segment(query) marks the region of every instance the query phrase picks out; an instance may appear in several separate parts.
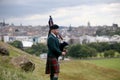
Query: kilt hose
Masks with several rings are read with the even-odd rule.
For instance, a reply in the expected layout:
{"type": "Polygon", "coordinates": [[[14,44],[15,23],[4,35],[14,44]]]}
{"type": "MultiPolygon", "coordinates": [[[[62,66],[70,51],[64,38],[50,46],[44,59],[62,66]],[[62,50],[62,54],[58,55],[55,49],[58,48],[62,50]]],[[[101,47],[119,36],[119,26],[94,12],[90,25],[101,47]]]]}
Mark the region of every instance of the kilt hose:
{"type": "Polygon", "coordinates": [[[55,58],[48,57],[47,59],[46,66],[45,74],[50,74],[59,73],[59,64],[57,59],[55,58]]]}

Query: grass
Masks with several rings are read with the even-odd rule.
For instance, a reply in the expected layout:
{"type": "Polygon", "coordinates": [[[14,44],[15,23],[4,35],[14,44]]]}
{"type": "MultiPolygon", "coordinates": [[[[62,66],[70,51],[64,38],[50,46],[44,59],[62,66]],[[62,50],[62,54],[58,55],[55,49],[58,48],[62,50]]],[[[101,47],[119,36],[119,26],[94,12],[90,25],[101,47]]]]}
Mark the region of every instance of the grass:
{"type": "MultiPolygon", "coordinates": [[[[0,80],[26,80],[27,79],[32,80],[32,77],[28,77],[30,74],[31,76],[31,73],[27,73],[27,76],[26,73],[17,68],[10,63],[10,61],[11,57],[1,57],[0,55],[0,65],[1,63],[0,68],[0,80]]],[[[34,78],[33,77],[33,79],[34,79],[34,78]]]]}
{"type": "Polygon", "coordinates": [[[81,60],[74,60],[67,62],[63,62],[61,65],[61,72],[60,74],[61,80],[120,80],[120,76],[118,75],[120,75],[120,71],[119,71],[112,69],[109,68],[109,69],[105,67],[101,67],[94,64],[92,64],[88,62],[81,60]]]}
{"type": "Polygon", "coordinates": [[[13,47],[8,44],[0,42],[0,46],[3,46],[9,50],[10,54],[10,56],[0,56],[0,80],[48,80],[48,79],[44,73],[43,73],[45,65],[44,67],[44,61],[41,60],[37,57],[30,55],[27,53],[25,53],[25,52],[13,47]],[[35,63],[36,68],[35,69],[33,72],[27,72],[27,73],[12,65],[11,63],[11,59],[15,57],[16,57],[18,56],[25,56],[34,63],[35,63]]]}
{"type": "MultiPolygon", "coordinates": [[[[45,67],[46,61],[34,56],[28,54],[7,44],[0,42],[0,46],[5,46],[10,52],[10,56],[8,57],[4,57],[0,56],[0,80],[49,80],[49,75],[46,75],[45,72],[45,67]],[[14,66],[10,63],[11,58],[19,56],[22,56],[20,55],[24,55],[28,58],[34,63],[35,63],[35,70],[32,72],[27,72],[27,73],[22,71],[18,68],[14,66]]],[[[59,80],[120,80],[120,72],[119,67],[112,67],[114,66],[109,67],[109,64],[107,68],[106,63],[108,63],[115,65],[120,63],[117,62],[120,60],[120,59],[117,60],[111,59],[111,61],[103,60],[92,60],[88,61],[80,60],[62,61],[60,63],[60,71],[59,80]],[[103,64],[100,62],[104,62],[103,64]],[[105,66],[100,66],[103,65],[105,66]]]]}
{"type": "Polygon", "coordinates": [[[88,62],[99,66],[108,68],[113,69],[120,71],[120,58],[109,58],[111,59],[107,59],[93,60],[86,61],[88,62]]]}

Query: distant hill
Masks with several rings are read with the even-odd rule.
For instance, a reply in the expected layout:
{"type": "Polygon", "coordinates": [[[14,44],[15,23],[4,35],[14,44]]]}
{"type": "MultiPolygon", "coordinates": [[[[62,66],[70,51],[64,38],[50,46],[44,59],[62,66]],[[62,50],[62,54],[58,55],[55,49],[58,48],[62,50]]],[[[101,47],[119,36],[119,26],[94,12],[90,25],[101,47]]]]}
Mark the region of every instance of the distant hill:
{"type": "MultiPolygon", "coordinates": [[[[25,53],[25,52],[13,47],[10,45],[6,43],[0,42],[0,46],[2,46],[6,47],[9,51],[10,52],[10,56],[9,57],[5,56],[0,56],[0,80],[49,80],[49,76],[44,74],[45,64],[45,60],[43,60],[38,57],[36,57],[27,53],[25,53]],[[36,67],[34,71],[32,72],[24,72],[22,71],[18,68],[17,68],[10,63],[10,59],[14,57],[20,56],[23,55],[27,56],[27,58],[28,58],[33,62],[34,62],[36,67]]],[[[116,70],[109,68],[105,67],[101,67],[91,63],[81,60],[71,60],[69,61],[62,61],[60,62],[61,68],[61,72],[59,78],[59,80],[120,80],[120,70],[116,70]]]]}
{"type": "Polygon", "coordinates": [[[104,35],[109,36],[120,35],[120,27],[104,27],[106,28],[103,27],[101,28],[100,28],[96,31],[96,35],[101,36],[106,36],[104,35]]]}

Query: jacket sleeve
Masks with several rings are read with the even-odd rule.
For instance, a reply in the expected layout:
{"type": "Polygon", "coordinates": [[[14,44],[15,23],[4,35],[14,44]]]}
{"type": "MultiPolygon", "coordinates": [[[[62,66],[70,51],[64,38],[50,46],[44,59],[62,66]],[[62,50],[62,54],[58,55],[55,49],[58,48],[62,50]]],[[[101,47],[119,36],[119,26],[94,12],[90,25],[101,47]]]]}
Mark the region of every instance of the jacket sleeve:
{"type": "Polygon", "coordinates": [[[51,37],[50,37],[48,41],[49,49],[52,51],[54,55],[58,55],[59,57],[62,53],[62,51],[60,49],[58,44],[60,43],[57,44],[56,40],[51,37]]]}

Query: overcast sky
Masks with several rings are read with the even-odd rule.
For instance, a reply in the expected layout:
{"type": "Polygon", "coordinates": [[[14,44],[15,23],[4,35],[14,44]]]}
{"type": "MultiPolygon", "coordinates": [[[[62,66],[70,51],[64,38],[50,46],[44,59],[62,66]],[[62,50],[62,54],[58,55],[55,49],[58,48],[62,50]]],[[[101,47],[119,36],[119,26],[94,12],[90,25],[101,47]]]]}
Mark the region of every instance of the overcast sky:
{"type": "Polygon", "coordinates": [[[48,23],[49,15],[52,15],[55,25],[56,24],[63,26],[69,26],[70,24],[73,26],[87,25],[88,21],[94,26],[99,25],[111,25],[114,23],[118,24],[120,27],[120,0],[0,0],[0,20],[1,22],[4,18],[6,22],[10,24],[13,23],[16,25],[22,24],[25,25],[47,25],[48,23]]]}

